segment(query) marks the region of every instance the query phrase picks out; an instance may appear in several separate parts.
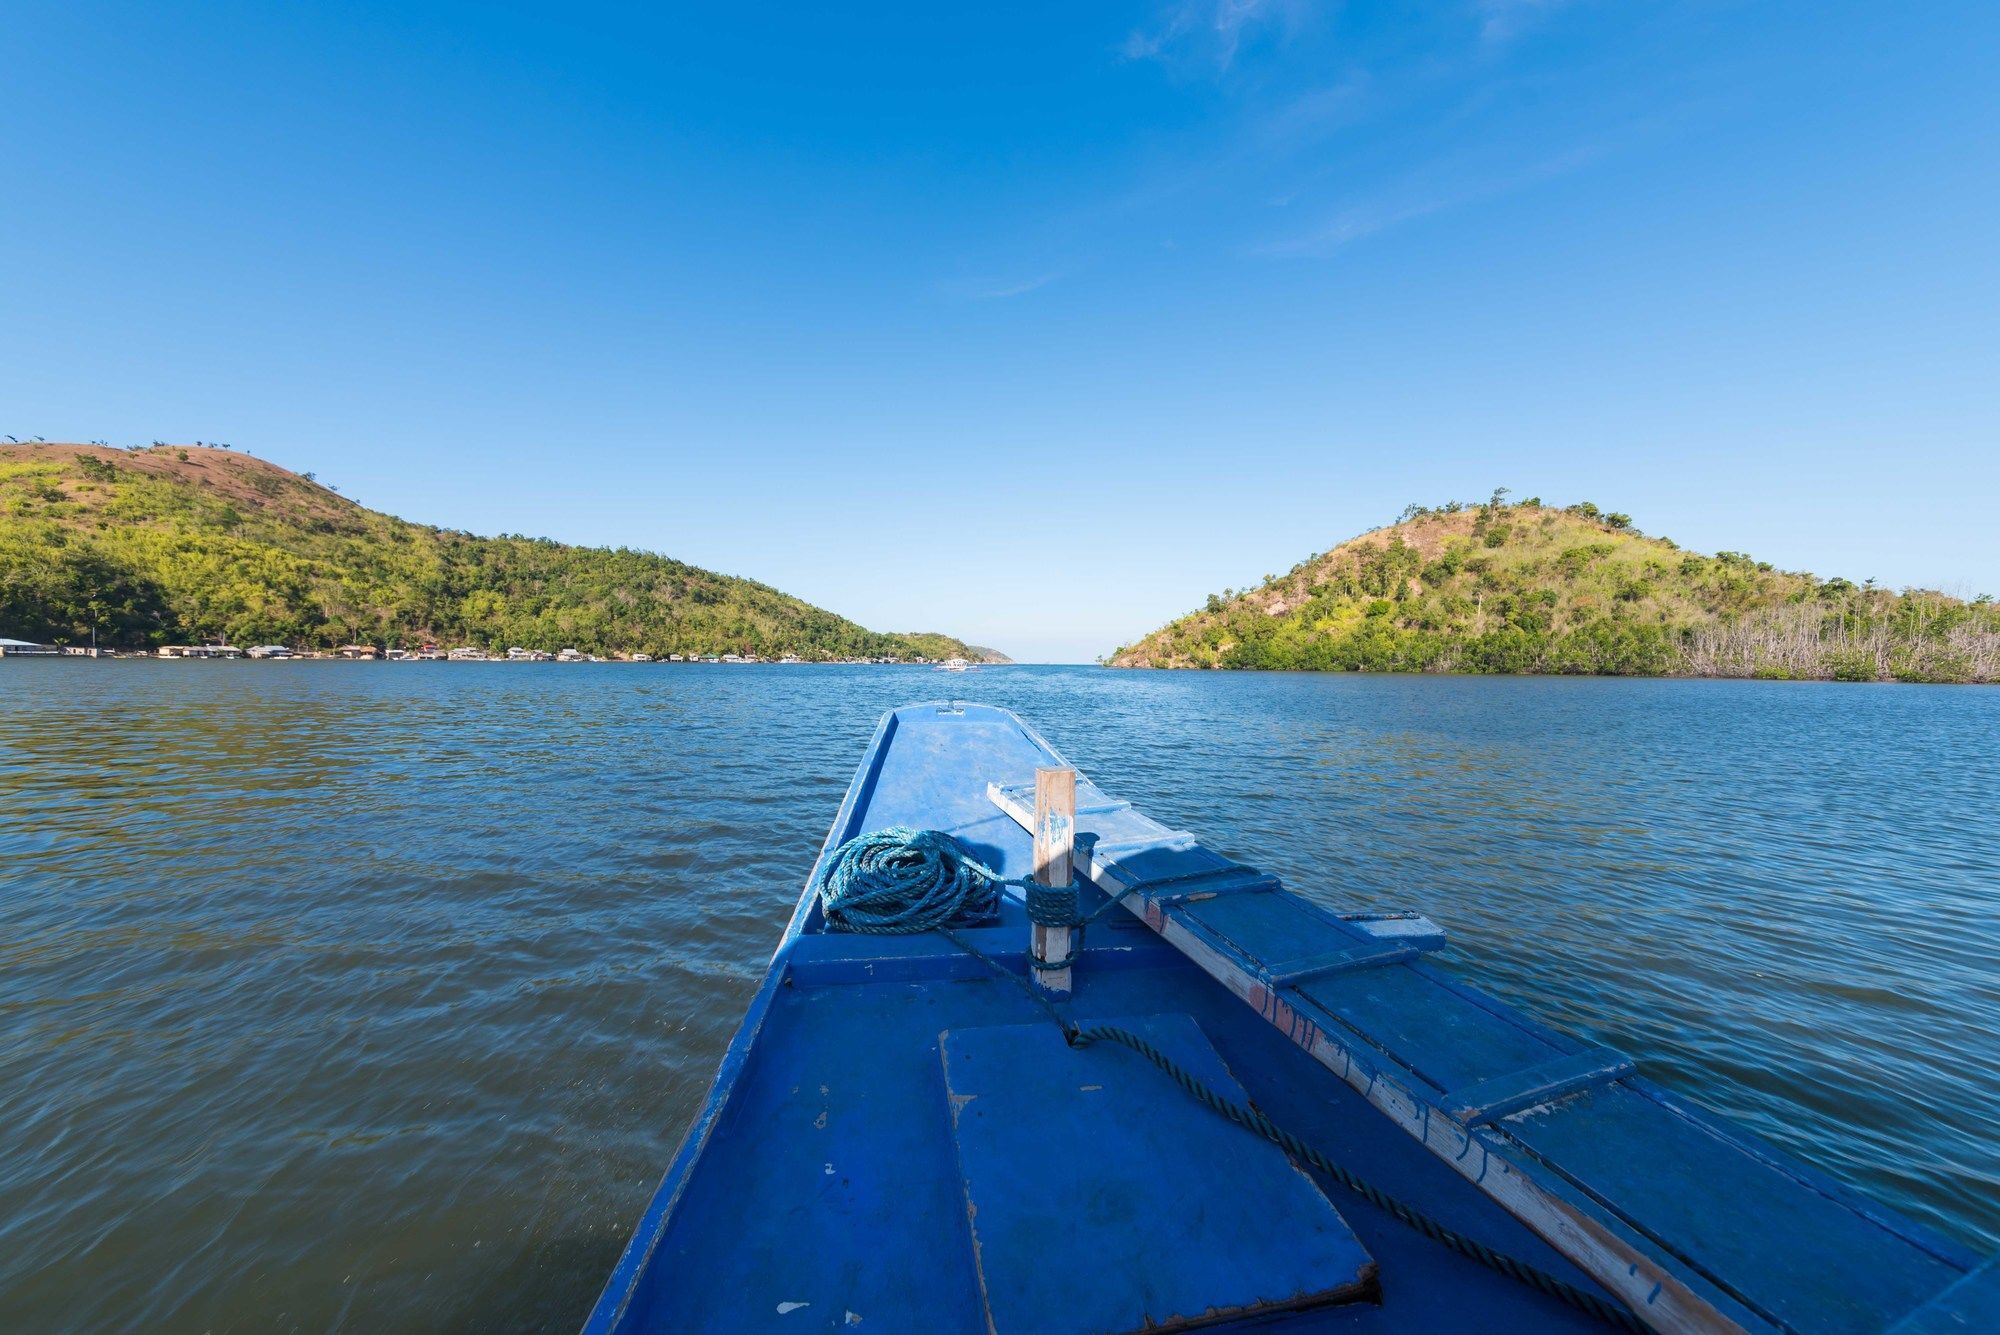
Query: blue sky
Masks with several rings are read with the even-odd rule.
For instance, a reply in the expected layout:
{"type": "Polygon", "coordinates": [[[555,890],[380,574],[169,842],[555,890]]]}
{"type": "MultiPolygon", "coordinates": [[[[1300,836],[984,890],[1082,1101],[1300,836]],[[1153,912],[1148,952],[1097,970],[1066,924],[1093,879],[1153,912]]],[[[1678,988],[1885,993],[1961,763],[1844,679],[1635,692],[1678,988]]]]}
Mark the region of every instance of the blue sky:
{"type": "Polygon", "coordinates": [[[881,629],[939,628],[1031,658],[1088,659],[1197,604],[1390,518],[1408,502],[1482,497],[1494,486],[1630,511],[1643,529],[1828,575],[2000,594],[2000,93],[2000,5],[1474,0],[1429,4],[1206,3],[976,6],[230,5],[12,4],[6,18],[10,93],[0,103],[0,433],[63,439],[224,440],[335,483],[361,502],[428,523],[649,548],[779,586],[881,629]],[[1058,588],[1027,565],[1055,554],[1058,588]]]}

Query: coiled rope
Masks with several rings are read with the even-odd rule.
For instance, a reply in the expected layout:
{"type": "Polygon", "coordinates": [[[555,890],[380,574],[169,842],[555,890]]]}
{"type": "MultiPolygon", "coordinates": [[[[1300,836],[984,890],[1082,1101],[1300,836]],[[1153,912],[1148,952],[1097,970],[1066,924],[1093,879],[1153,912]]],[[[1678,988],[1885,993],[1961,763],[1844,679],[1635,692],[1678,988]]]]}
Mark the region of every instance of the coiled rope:
{"type": "MultiPolygon", "coordinates": [[[[827,861],[815,885],[826,921],[836,931],[875,934],[911,934],[935,930],[1018,986],[1058,1025],[1072,1048],[1102,1041],[1122,1045],[1152,1063],[1200,1102],[1232,1122],[1259,1135],[1438,1244],[1604,1322],[1642,1335],[1648,1329],[1630,1309],[1457,1231],[1359,1177],[1260,1112],[1221,1095],[1138,1034],[1111,1024],[1080,1025],[1063,1014],[1029,981],[952,930],[984,923],[997,911],[1001,886],[1022,887],[1031,920],[1045,926],[1082,927],[1119,903],[1131,890],[1118,894],[1085,918],[1078,913],[1078,886],[1041,887],[1031,878],[1006,878],[973,857],[954,837],[939,831],[894,827],[849,839],[827,861]]],[[[1059,961],[1027,961],[1038,968],[1067,968],[1075,956],[1059,961]]]]}
{"type": "MultiPolygon", "coordinates": [[[[1084,927],[1107,912],[1132,891],[1116,896],[1087,916],[1079,914],[1078,885],[1042,886],[1033,877],[1009,878],[976,859],[956,838],[939,831],[899,826],[856,836],[841,846],[823,867],[815,887],[827,922],[836,931],[869,934],[910,934],[980,925],[997,914],[1001,887],[1022,888],[1028,917],[1036,924],[1051,927],[1084,927]]],[[[1075,950],[1067,958],[1046,961],[1030,958],[1029,964],[1039,972],[1071,967],[1075,950]]],[[[952,935],[960,947],[979,955],[971,946],[952,935]]]]}
{"type": "Polygon", "coordinates": [[[1025,886],[1031,879],[1007,879],[974,858],[948,833],[899,826],[857,836],[842,845],[824,867],[816,887],[827,923],[836,931],[870,934],[912,934],[945,927],[975,925],[997,913],[1000,886],[1025,886]]]}

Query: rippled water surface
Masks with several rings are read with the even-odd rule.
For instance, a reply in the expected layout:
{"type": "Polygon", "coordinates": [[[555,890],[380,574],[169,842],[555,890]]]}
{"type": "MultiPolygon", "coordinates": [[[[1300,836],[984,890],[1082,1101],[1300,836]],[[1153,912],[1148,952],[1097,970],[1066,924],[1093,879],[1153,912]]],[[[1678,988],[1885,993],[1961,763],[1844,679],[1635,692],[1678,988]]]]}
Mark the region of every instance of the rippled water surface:
{"type": "Polygon", "coordinates": [[[1553,1022],[1630,1051],[1647,1071],[1844,1179],[1983,1249],[2000,1240],[2000,690],[1811,684],[1145,673],[1011,667],[960,677],[885,668],[175,663],[0,661],[0,1307],[18,1328],[465,1330],[572,1327],[583,1315],[696,1107],[881,710],[948,693],[1018,709],[1106,787],[1338,907],[1417,907],[1449,927],[1460,971],[1553,1022]]]}

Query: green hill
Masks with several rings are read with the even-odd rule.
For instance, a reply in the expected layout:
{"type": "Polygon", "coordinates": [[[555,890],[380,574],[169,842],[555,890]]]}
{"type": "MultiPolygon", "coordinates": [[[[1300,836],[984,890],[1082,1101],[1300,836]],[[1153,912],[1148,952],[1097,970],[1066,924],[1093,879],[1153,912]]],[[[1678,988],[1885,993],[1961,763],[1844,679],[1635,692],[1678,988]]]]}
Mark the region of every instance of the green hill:
{"type": "Polygon", "coordinates": [[[963,642],[940,634],[880,634],[766,586],[640,551],[578,547],[518,536],[484,538],[409,522],[363,508],[313,480],[240,453],[215,448],[162,446],[130,451],[90,445],[0,445],[0,635],[59,642],[84,642],[95,625],[101,644],[138,647],[222,638],[233,644],[278,643],[321,648],[349,643],[572,647],[588,652],[797,654],[803,657],[977,658],[963,642]]]}
{"type": "Polygon", "coordinates": [[[1413,506],[1398,524],[1353,539],[1251,589],[1210,596],[1205,606],[1110,656],[1113,666],[1513,673],[1636,674],[1981,682],[2000,680],[2000,609],[1988,597],[1969,602],[1924,590],[1892,592],[1780,570],[1736,551],[1703,556],[1634,530],[1625,515],[1604,513],[1588,503],[1557,510],[1534,500],[1508,505],[1497,497],[1486,505],[1413,506]]]}

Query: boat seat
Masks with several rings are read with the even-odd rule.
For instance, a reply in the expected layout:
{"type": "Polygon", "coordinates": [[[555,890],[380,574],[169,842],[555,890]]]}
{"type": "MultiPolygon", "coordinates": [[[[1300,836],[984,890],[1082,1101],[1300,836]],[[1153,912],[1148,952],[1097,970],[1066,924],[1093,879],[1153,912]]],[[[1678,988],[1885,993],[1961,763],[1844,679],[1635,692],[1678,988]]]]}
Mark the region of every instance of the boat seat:
{"type": "Polygon", "coordinates": [[[1273,986],[1284,987],[1356,969],[1385,966],[1416,958],[1420,951],[1413,946],[1389,940],[1348,944],[1328,952],[1266,966],[1263,972],[1273,986]]]}
{"type": "MultiPolygon", "coordinates": [[[[982,1303],[994,1334],[1178,1330],[1377,1297],[1375,1263],[1313,1179],[1274,1145],[1214,1114],[1143,1057],[1111,1041],[1070,1048],[1054,1024],[1037,1024],[946,1030],[939,1043],[982,1303]]],[[[1247,1102],[1246,1095],[1192,1018],[1182,1013],[1111,1021],[1140,1035],[1225,1097],[1247,1102]]]]}
{"type": "Polygon", "coordinates": [[[1634,1073],[1636,1065],[1627,1057],[1611,1049],[1595,1047],[1563,1055],[1526,1069],[1492,1077],[1453,1092],[1440,1101],[1441,1111],[1468,1127],[1493,1122],[1533,1107],[1620,1080],[1634,1073]]]}

